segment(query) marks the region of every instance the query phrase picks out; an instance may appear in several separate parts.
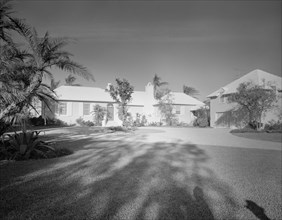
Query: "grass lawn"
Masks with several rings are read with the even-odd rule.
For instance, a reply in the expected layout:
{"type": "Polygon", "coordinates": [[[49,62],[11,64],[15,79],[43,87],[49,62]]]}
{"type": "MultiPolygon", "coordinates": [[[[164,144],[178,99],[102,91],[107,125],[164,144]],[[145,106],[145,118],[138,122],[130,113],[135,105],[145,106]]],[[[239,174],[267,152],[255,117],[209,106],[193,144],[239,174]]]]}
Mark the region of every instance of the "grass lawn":
{"type": "Polygon", "coordinates": [[[282,133],[231,133],[234,135],[240,137],[252,139],[266,141],[278,142],[282,142],[282,133]]]}
{"type": "MultiPolygon", "coordinates": [[[[0,219],[101,219],[207,219],[256,219],[253,213],[245,208],[245,199],[250,200],[264,208],[267,215],[272,219],[281,219],[281,193],[280,189],[281,169],[281,156],[278,151],[201,145],[178,141],[172,142],[165,142],[165,137],[151,143],[144,142],[147,136],[146,132],[138,134],[131,132],[122,132],[106,133],[94,131],[90,128],[63,128],[60,132],[47,134],[45,138],[60,139],[58,144],[74,151],[72,155],[52,159],[11,162],[0,164],[0,219]]],[[[153,135],[164,134],[157,130],[153,135]]]]}

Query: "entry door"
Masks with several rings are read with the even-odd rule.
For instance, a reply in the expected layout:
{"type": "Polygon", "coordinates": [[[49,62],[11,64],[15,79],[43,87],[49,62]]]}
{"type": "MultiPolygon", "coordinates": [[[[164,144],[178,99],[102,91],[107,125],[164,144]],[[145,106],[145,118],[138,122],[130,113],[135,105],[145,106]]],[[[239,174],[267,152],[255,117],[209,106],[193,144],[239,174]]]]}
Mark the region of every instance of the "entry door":
{"type": "Polygon", "coordinates": [[[107,120],[109,121],[113,121],[114,119],[114,109],[113,104],[108,104],[107,107],[107,120]]]}

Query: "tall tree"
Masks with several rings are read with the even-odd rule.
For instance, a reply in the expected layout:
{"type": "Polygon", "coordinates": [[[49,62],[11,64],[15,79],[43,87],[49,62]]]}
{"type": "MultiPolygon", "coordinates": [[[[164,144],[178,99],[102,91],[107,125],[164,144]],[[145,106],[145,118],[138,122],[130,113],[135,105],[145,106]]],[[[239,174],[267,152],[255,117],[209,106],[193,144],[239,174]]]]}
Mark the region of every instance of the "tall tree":
{"type": "Polygon", "coordinates": [[[228,97],[228,101],[231,102],[237,103],[237,107],[247,112],[248,116],[248,122],[250,125],[253,121],[260,122],[261,122],[262,117],[266,112],[274,107],[277,99],[276,98],[276,93],[274,89],[272,89],[270,84],[266,90],[263,86],[257,85],[255,85],[251,82],[245,82],[247,83],[242,83],[238,86],[237,91],[236,93],[232,94],[228,97]]]}
{"type": "Polygon", "coordinates": [[[169,85],[168,84],[167,82],[162,82],[160,77],[156,74],[155,74],[153,79],[154,93],[154,98],[158,100],[162,97],[161,87],[165,85],[169,85]]]}
{"type": "Polygon", "coordinates": [[[29,54],[28,58],[24,60],[24,64],[19,67],[21,71],[25,71],[32,75],[32,80],[29,86],[22,92],[23,98],[12,103],[8,105],[5,109],[0,111],[0,120],[7,115],[21,110],[22,107],[25,103],[30,97],[38,88],[42,82],[43,76],[48,76],[52,79],[53,75],[50,71],[51,68],[58,68],[64,71],[70,72],[82,76],[87,79],[91,79],[94,80],[93,76],[88,72],[86,68],[70,59],[71,54],[63,49],[67,44],[68,42],[66,38],[51,38],[47,31],[43,38],[39,37],[35,29],[34,29],[24,34],[28,42],[28,50],[29,54]]]}
{"type": "Polygon", "coordinates": [[[160,112],[161,116],[165,121],[167,125],[171,126],[172,125],[177,121],[176,116],[173,112],[173,99],[171,94],[169,90],[167,90],[165,95],[159,100],[158,104],[158,108],[160,112]]]}
{"type": "Polygon", "coordinates": [[[13,46],[14,42],[12,38],[12,33],[15,32],[20,34],[28,29],[28,27],[23,20],[24,19],[19,19],[13,16],[13,12],[14,13],[12,9],[11,0],[1,0],[0,3],[0,46],[2,41],[13,46]]]}
{"type": "Polygon", "coordinates": [[[53,91],[57,88],[59,87],[60,81],[56,81],[53,79],[51,79],[50,84],[50,89],[53,91]]]}
{"type": "Polygon", "coordinates": [[[126,79],[120,80],[122,79],[117,78],[116,81],[117,86],[114,86],[110,84],[109,89],[105,90],[108,91],[113,99],[119,104],[119,116],[123,123],[123,127],[126,123],[128,113],[127,110],[127,105],[131,100],[132,95],[134,88],[126,79]]]}
{"type": "Polygon", "coordinates": [[[71,86],[80,86],[82,85],[78,84],[73,83],[76,81],[76,77],[70,74],[71,75],[67,75],[69,76],[65,78],[65,82],[66,84],[64,85],[71,86]]]}
{"type": "Polygon", "coordinates": [[[199,95],[199,91],[193,87],[188,87],[190,86],[183,85],[183,92],[187,95],[194,97],[197,97],[195,96],[199,95]]]}
{"type": "Polygon", "coordinates": [[[8,44],[1,46],[0,73],[1,89],[0,100],[0,122],[7,117],[20,113],[39,89],[42,84],[43,76],[49,76],[52,80],[53,76],[51,70],[52,68],[56,68],[79,75],[89,80],[94,80],[94,77],[88,72],[86,68],[71,59],[72,54],[63,49],[70,42],[65,38],[51,38],[47,31],[44,37],[39,37],[35,29],[25,27],[19,31],[27,42],[25,51],[22,53],[16,44],[12,46],[8,44]],[[17,86],[13,86],[7,89],[9,85],[17,85],[16,81],[6,81],[5,79],[10,78],[14,74],[28,74],[30,80],[29,85],[23,88],[17,86]],[[12,59],[8,59],[10,56],[12,59]]]}

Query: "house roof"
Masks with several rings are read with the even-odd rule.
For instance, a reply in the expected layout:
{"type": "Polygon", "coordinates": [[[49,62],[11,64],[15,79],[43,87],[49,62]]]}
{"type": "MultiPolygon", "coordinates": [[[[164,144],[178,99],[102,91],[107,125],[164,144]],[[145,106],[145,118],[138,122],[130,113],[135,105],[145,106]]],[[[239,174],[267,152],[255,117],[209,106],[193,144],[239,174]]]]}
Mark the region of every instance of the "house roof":
{"type": "Polygon", "coordinates": [[[177,92],[171,92],[171,96],[174,104],[189,105],[195,105],[199,106],[198,105],[202,106],[206,105],[204,103],[190,96],[183,93],[177,92]]]}
{"type": "Polygon", "coordinates": [[[267,83],[271,83],[271,85],[275,85],[277,89],[281,90],[281,77],[277,76],[261,70],[257,69],[256,69],[239,78],[228,84],[220,88],[207,96],[208,98],[220,96],[218,95],[224,95],[234,93],[236,92],[238,87],[241,83],[248,82],[252,82],[253,84],[262,86],[265,85],[265,88],[270,88],[267,83]]]}
{"type": "Polygon", "coordinates": [[[61,86],[54,90],[56,92],[58,100],[80,101],[107,102],[114,102],[109,93],[108,93],[103,89],[95,87],[91,87],[73,86],[61,86]]]}
{"type": "MultiPolygon", "coordinates": [[[[115,102],[112,98],[109,93],[105,91],[105,89],[94,87],[73,86],[62,86],[55,89],[55,90],[58,100],[78,101],[91,102],[106,102],[113,103],[115,102]]],[[[144,92],[140,91],[135,91],[132,95],[132,99],[129,105],[144,105],[143,101],[145,96],[144,92]]]]}
{"type": "MultiPolygon", "coordinates": [[[[94,87],[71,86],[62,86],[55,89],[57,96],[58,101],[59,100],[64,101],[99,102],[110,102],[114,103],[115,102],[111,97],[109,93],[105,91],[105,89],[94,87]]],[[[175,92],[171,92],[174,104],[191,105],[200,105],[200,106],[204,105],[204,103],[194,98],[183,93],[175,92]]],[[[144,106],[145,102],[148,97],[145,91],[134,91],[132,94],[132,99],[130,103],[128,105],[144,106]]],[[[158,104],[157,103],[156,99],[154,104],[158,104]]]]}

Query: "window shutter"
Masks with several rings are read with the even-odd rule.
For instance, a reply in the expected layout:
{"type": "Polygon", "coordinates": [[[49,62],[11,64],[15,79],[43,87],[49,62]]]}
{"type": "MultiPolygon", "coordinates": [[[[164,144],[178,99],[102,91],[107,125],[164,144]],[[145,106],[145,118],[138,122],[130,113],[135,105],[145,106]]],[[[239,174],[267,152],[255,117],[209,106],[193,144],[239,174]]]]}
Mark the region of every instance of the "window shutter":
{"type": "Polygon", "coordinates": [[[89,115],[90,113],[90,103],[83,103],[83,115],[89,115]]]}

